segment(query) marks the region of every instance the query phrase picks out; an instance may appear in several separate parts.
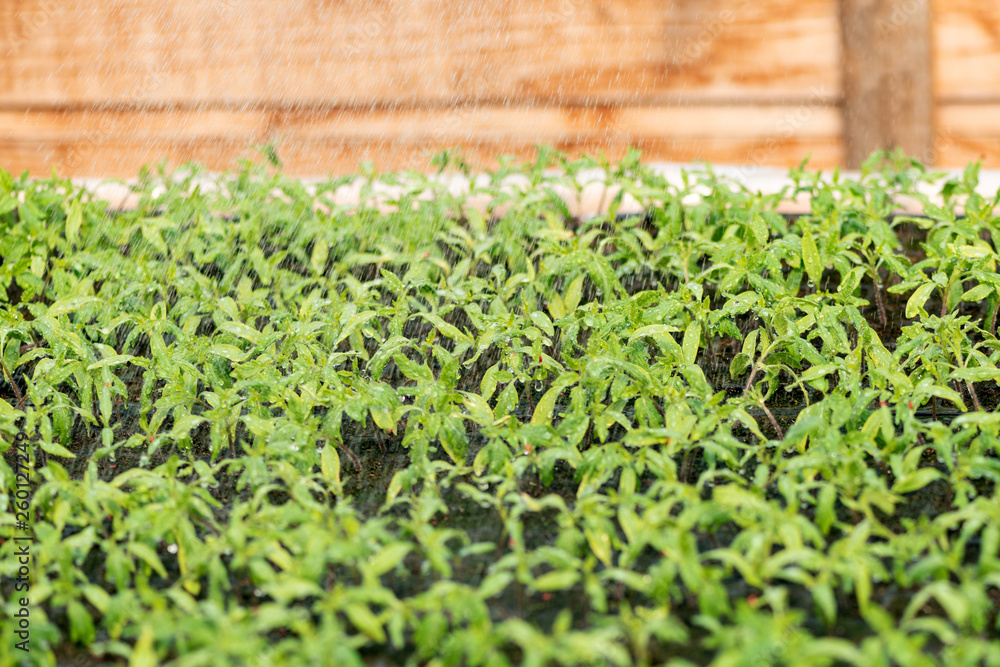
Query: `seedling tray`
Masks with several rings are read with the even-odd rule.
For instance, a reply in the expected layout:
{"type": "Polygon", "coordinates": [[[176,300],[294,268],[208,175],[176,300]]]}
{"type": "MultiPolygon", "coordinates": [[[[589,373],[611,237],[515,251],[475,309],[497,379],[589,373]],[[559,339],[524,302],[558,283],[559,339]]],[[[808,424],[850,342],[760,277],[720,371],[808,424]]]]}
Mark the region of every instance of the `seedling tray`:
{"type": "MultiPolygon", "coordinates": [[[[996,201],[978,193],[975,164],[925,201],[926,171],[901,157],[882,155],[859,178],[827,183],[799,169],[789,176],[811,204],[807,214],[780,213],[782,197],[741,190],[711,173],[677,186],[635,161],[608,167],[615,192],[594,218],[577,214],[551,193],[591,163],[563,160],[561,176],[544,160],[518,168],[532,187],[509,190],[498,173],[459,197],[432,179],[411,184],[389,204],[316,205],[337,183],[310,190],[265,164],[248,164],[204,192],[185,174],[143,175],[132,208],[114,213],[69,182],[15,180],[0,170],[1,426],[7,446],[0,478],[29,480],[31,519],[20,525],[9,495],[3,522],[37,541],[32,563],[33,653],[58,664],[187,664],[198,654],[217,664],[687,664],[681,662],[916,664],[926,653],[949,665],[999,652],[998,371],[996,201]],[[895,200],[924,201],[922,215],[897,215],[895,200]],[[482,194],[503,207],[483,212],[468,203],[482,194]],[[637,201],[639,215],[622,213],[625,194],[637,201]]],[[[14,539],[1,544],[6,637],[16,610],[14,539]]],[[[9,643],[0,647],[0,662],[22,657],[9,643]]]]}

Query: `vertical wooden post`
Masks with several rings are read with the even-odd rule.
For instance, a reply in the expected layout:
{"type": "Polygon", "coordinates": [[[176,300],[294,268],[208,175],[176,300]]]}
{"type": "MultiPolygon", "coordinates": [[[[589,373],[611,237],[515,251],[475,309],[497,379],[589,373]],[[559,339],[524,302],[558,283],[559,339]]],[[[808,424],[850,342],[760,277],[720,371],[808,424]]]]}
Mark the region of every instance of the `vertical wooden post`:
{"type": "Polygon", "coordinates": [[[930,0],[840,0],[843,52],[844,120],[845,159],[849,168],[857,168],[874,150],[898,148],[928,164],[934,163],[932,72],[930,22],[930,0]]]}

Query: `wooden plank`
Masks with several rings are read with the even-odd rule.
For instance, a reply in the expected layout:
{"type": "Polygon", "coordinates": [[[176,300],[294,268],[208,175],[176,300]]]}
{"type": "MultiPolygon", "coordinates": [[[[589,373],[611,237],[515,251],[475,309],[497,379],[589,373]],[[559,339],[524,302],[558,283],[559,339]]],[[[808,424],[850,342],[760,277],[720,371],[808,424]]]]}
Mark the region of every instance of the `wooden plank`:
{"type": "Polygon", "coordinates": [[[305,0],[291,4],[258,0],[179,0],[169,3],[136,0],[96,3],[79,0],[21,0],[0,4],[0,91],[0,104],[6,108],[114,105],[143,109],[151,105],[179,105],[193,108],[267,106],[295,107],[446,106],[458,101],[488,104],[666,104],[678,101],[721,102],[800,101],[820,88],[830,100],[840,97],[839,31],[836,0],[712,0],[666,3],[661,0],[487,0],[473,4],[442,0],[305,0]]]}
{"type": "Polygon", "coordinates": [[[933,108],[930,42],[930,12],[925,0],[841,0],[841,14],[843,22],[845,146],[848,167],[858,167],[873,150],[898,147],[928,163],[934,163],[932,114],[933,108]]]}
{"type": "Polygon", "coordinates": [[[947,104],[939,106],[938,115],[938,124],[935,136],[936,147],[939,155],[938,163],[942,166],[960,168],[975,160],[982,160],[984,168],[1000,169],[1000,103],[993,104],[947,104]]]}
{"type": "Polygon", "coordinates": [[[1000,3],[977,0],[934,0],[932,7],[934,19],[934,84],[937,97],[942,103],[979,102],[1000,102],[1000,3]]]}
{"type": "Polygon", "coordinates": [[[474,164],[490,166],[500,153],[530,158],[540,142],[575,154],[604,152],[611,158],[621,157],[631,144],[645,151],[644,158],[653,161],[707,160],[718,163],[768,165],[798,163],[805,154],[813,153],[813,166],[829,167],[842,162],[842,121],[838,107],[818,102],[811,104],[746,106],[648,106],[581,108],[558,106],[473,106],[448,109],[364,110],[341,109],[322,112],[251,110],[231,113],[217,110],[157,111],[78,111],[56,110],[0,112],[0,161],[8,170],[45,175],[56,165],[62,174],[131,177],[143,163],[168,158],[175,164],[194,158],[214,170],[229,169],[252,143],[275,142],[290,174],[313,175],[355,169],[360,160],[370,159],[384,169],[428,168],[428,154],[460,144],[474,164]]]}

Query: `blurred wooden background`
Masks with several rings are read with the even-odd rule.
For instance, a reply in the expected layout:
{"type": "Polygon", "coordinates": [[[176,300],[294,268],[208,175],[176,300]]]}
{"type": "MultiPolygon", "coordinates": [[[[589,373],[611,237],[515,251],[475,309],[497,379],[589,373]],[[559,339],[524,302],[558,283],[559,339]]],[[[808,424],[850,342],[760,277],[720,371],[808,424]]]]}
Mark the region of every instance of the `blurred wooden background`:
{"type": "Polygon", "coordinates": [[[488,0],[472,4],[445,0],[303,0],[287,3],[258,0],[114,0],[98,3],[75,0],[0,0],[0,165],[13,172],[48,173],[53,165],[68,175],[133,176],[141,164],[167,157],[175,164],[193,158],[215,169],[230,168],[252,143],[276,142],[288,171],[306,176],[354,170],[360,160],[371,159],[381,168],[426,167],[429,152],[460,144],[471,161],[490,165],[499,153],[530,157],[539,142],[565,150],[620,157],[630,144],[641,148],[649,161],[706,160],[728,164],[789,165],[812,153],[814,167],[856,162],[852,154],[884,141],[914,141],[910,152],[943,166],[958,166],[983,156],[987,167],[1000,167],[1000,3],[971,0],[488,0]],[[881,107],[882,88],[898,102],[881,107]],[[864,51],[873,39],[884,48],[864,51]]]}

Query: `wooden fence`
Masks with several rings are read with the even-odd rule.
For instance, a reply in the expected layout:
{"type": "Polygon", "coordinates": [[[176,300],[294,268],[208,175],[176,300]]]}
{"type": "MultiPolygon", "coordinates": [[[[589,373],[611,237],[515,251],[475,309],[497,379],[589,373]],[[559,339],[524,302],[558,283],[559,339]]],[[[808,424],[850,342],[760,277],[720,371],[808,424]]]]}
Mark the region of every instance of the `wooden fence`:
{"type": "Polygon", "coordinates": [[[383,168],[426,167],[429,152],[460,144],[471,161],[488,164],[499,154],[530,156],[539,142],[569,151],[618,157],[631,145],[641,148],[647,160],[786,165],[812,154],[814,165],[854,164],[871,149],[897,143],[927,161],[953,167],[983,156],[986,166],[1000,167],[1000,3],[967,0],[487,0],[472,4],[443,0],[302,0],[286,3],[263,0],[114,0],[98,3],[75,0],[0,0],[0,164],[9,170],[79,175],[130,176],[145,162],[198,160],[214,169],[228,168],[251,144],[276,142],[288,170],[302,175],[354,170],[360,160],[371,159],[383,168]]]}

